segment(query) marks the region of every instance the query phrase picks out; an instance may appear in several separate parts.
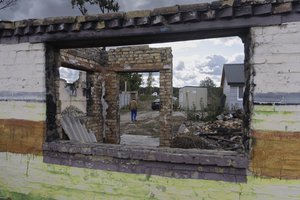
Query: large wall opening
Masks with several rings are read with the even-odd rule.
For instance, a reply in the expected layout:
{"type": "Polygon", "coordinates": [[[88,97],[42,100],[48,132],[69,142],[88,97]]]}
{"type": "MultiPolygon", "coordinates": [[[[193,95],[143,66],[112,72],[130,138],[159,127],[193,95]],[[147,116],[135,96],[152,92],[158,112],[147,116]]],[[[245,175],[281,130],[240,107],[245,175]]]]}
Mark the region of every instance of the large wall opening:
{"type": "MultiPolygon", "coordinates": [[[[86,98],[86,115],[91,120],[86,120],[85,125],[88,131],[95,134],[98,142],[120,144],[138,144],[144,146],[148,145],[139,141],[131,143],[126,140],[127,135],[147,135],[154,138],[154,143],[149,146],[162,146],[161,138],[166,141],[165,145],[175,148],[192,148],[226,150],[242,152],[247,151],[248,140],[247,125],[243,121],[250,121],[244,117],[247,111],[243,106],[243,99],[249,92],[244,93],[246,84],[243,42],[237,37],[219,38],[207,40],[200,40],[160,44],[154,44],[150,46],[168,49],[168,45],[174,48],[176,66],[172,74],[160,76],[158,92],[150,91],[151,102],[147,102],[153,110],[161,110],[162,101],[167,97],[171,103],[164,111],[157,116],[149,111],[148,115],[152,117],[154,124],[150,125],[144,120],[139,121],[141,128],[137,127],[138,123],[132,123],[126,122],[126,110],[130,101],[133,97],[141,103],[140,99],[145,100],[146,89],[139,88],[135,91],[127,91],[127,87],[122,79],[127,76],[147,77],[139,73],[147,71],[148,76],[161,71],[155,68],[155,59],[167,60],[171,65],[172,61],[165,53],[159,55],[159,50],[154,50],[146,46],[139,46],[111,48],[100,53],[101,49],[91,54],[93,48],[77,50],[61,50],[59,62],[71,68],[85,69],[85,80],[81,80],[81,89],[86,98]],[[165,113],[173,113],[169,121],[165,119],[165,113]],[[169,87],[173,92],[166,95],[164,87],[169,87]],[[169,130],[167,136],[163,136],[165,130],[169,130]],[[222,43],[223,49],[215,48],[222,43]],[[159,108],[153,108],[154,104],[159,104],[159,108]],[[232,46],[238,50],[230,50],[232,46]],[[149,125],[150,130],[146,129],[149,125]],[[161,94],[165,95],[156,97],[161,94]]],[[[57,115],[63,112],[61,108],[63,99],[59,99],[58,108],[57,115]]],[[[63,130],[58,117],[56,124],[60,135],[63,130]]],[[[140,120],[144,118],[146,114],[139,113],[140,120]]],[[[165,61],[158,63],[163,68],[169,65],[161,65],[165,61]]]]}
{"type": "MultiPolygon", "coordinates": [[[[171,53],[171,49],[167,46],[158,50],[148,46],[141,46],[110,48],[106,51],[106,62],[96,64],[76,63],[79,67],[75,67],[87,72],[87,90],[91,97],[87,103],[87,116],[92,120],[91,127],[95,129],[91,131],[86,122],[87,132],[92,132],[98,144],[92,143],[79,144],[62,141],[50,142],[58,139],[62,128],[60,121],[60,111],[53,112],[50,108],[51,105],[56,105],[57,101],[53,102],[53,96],[48,98],[48,128],[47,139],[50,143],[45,144],[45,153],[47,162],[55,162],[52,160],[60,160],[59,155],[50,153],[60,146],[74,151],[73,146],[77,146],[76,154],[71,156],[71,161],[87,149],[99,156],[113,156],[112,162],[122,162],[127,159],[147,161],[147,166],[160,162],[165,163],[150,173],[167,176],[169,170],[167,166],[169,162],[188,163],[193,168],[198,164],[206,166],[204,171],[199,173],[197,177],[202,177],[210,167],[217,165],[223,169],[233,169],[234,181],[245,181],[246,174],[248,143],[250,107],[249,99],[250,89],[248,54],[250,50],[246,39],[247,35],[241,35],[245,48],[245,59],[243,71],[245,76],[243,102],[244,107],[240,121],[244,121],[239,130],[223,132],[219,130],[225,127],[220,126],[212,132],[195,129],[199,124],[197,120],[203,120],[210,111],[209,110],[189,108],[180,107],[180,90],[173,87],[173,57],[171,53]],[[125,73],[135,73],[137,72],[159,72],[160,101],[159,124],[159,145],[123,145],[122,140],[122,127],[120,101],[120,74],[125,73]],[[194,160],[195,153],[199,156],[204,149],[204,155],[214,159],[204,164],[201,160],[194,160]],[[194,128],[186,127],[190,133],[180,133],[183,125],[192,124],[194,128]],[[174,105],[175,101],[173,89],[178,96],[178,106],[174,105]],[[130,62],[131,54],[138,57],[135,62],[130,62]],[[193,115],[193,120],[188,120],[188,115],[193,115]],[[223,154],[217,153],[221,150],[225,150],[223,154]],[[145,53],[151,59],[145,59],[145,53]],[[122,145],[112,146],[110,144],[121,144],[122,145]],[[171,148],[157,148],[162,147],[173,147],[171,148]],[[233,167],[230,163],[236,163],[233,167]],[[174,157],[174,152],[178,157],[174,157]],[[182,115],[177,113],[185,113],[182,115]]],[[[61,61],[66,66],[70,65],[70,60],[63,60],[63,62],[59,59],[62,49],[56,48],[55,43],[48,47],[47,58],[48,62],[47,73],[49,89],[57,96],[57,89],[50,88],[56,80],[55,75],[61,61]]],[[[221,105],[222,98],[218,89],[214,90],[206,87],[206,93],[215,95],[206,97],[207,106],[214,101],[221,105]]],[[[229,180],[232,174],[216,172],[217,176],[212,179],[216,180],[229,180]]],[[[210,69],[208,65],[198,69],[200,73],[209,73],[216,67],[219,71],[222,66],[216,65],[210,69]]],[[[178,177],[186,177],[186,172],[190,178],[194,170],[180,170],[178,177]]],[[[92,166],[93,156],[88,153],[84,163],[92,166]]],[[[141,162],[138,167],[129,171],[134,173],[146,169],[141,162]]],[[[226,113],[221,120],[228,124],[228,117],[232,118],[233,113],[226,113]]],[[[107,163],[102,163],[100,169],[107,169],[112,170],[107,163]]],[[[212,77],[221,86],[222,80],[219,73],[218,79],[212,77]]],[[[122,171],[128,171],[128,168],[121,167],[122,171]]],[[[176,67],[180,69],[180,61],[176,67]]],[[[75,166],[84,167],[82,164],[78,165],[75,166]]],[[[208,123],[205,127],[211,127],[208,123]]],[[[185,97],[187,92],[183,92],[185,97]]]]}
{"type": "Polygon", "coordinates": [[[145,146],[152,146],[156,147],[159,146],[159,140],[160,128],[159,124],[160,108],[160,95],[159,72],[149,72],[139,73],[136,72],[132,73],[121,73],[120,76],[120,109],[120,131],[121,137],[120,144],[130,145],[145,146]],[[135,99],[137,103],[137,115],[136,120],[132,119],[131,112],[131,104],[130,104],[133,99],[135,99]],[[122,77],[124,81],[121,81],[122,77]]]}

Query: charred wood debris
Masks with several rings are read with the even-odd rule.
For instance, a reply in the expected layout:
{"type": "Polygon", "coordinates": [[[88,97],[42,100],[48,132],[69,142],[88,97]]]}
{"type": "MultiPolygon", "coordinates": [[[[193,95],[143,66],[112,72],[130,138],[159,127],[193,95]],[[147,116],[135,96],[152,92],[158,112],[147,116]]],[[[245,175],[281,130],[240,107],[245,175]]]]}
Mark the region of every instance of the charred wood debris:
{"type": "Polygon", "coordinates": [[[192,148],[205,149],[224,150],[231,151],[244,152],[243,137],[244,139],[243,126],[243,113],[241,110],[237,110],[237,111],[229,113],[225,113],[217,116],[215,120],[206,122],[200,121],[186,121],[181,124],[177,132],[174,136],[171,143],[171,147],[176,148],[185,148],[187,149],[192,148]]]}

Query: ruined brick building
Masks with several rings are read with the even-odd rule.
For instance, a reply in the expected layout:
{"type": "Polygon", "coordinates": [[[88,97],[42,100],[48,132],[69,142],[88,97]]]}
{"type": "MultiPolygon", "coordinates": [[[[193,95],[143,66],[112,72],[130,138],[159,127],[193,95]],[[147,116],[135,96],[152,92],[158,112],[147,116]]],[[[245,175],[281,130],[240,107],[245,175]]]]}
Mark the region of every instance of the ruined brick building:
{"type": "Polygon", "coordinates": [[[210,3],[187,5],[179,5],[151,10],[88,16],[50,18],[30,20],[0,22],[0,194],[0,198],[27,199],[59,199],[63,198],[76,199],[227,199],[300,199],[300,135],[299,115],[300,93],[299,75],[300,1],[296,0],[239,0],[224,0],[210,3]],[[109,46],[119,46],[222,37],[239,35],[245,46],[245,71],[246,86],[243,101],[245,112],[244,126],[245,144],[248,148],[245,153],[218,151],[173,149],[169,148],[172,110],[172,57],[170,48],[157,50],[143,47],[135,49],[138,53],[122,48],[108,52],[107,63],[94,59],[85,59],[73,52],[66,56],[63,49],[109,46]],[[118,72],[155,71],[160,72],[162,110],[160,114],[160,148],[132,147],[119,145],[118,90],[118,72]],[[61,109],[59,99],[59,66],[81,69],[87,73],[86,87],[90,96],[87,105],[87,113],[89,117],[89,129],[96,133],[98,143],[79,143],[62,139],[61,124],[61,109]],[[145,55],[135,59],[133,55],[145,55]],[[106,143],[101,142],[105,134],[106,143]]]}

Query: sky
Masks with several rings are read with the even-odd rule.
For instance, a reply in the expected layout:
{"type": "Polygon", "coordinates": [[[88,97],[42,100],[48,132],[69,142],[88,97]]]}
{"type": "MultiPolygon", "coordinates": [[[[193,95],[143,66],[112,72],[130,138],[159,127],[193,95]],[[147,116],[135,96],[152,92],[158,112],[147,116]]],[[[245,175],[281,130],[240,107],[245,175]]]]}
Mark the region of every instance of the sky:
{"type": "MultiPolygon", "coordinates": [[[[212,78],[218,86],[220,82],[223,64],[228,63],[243,63],[244,57],[244,46],[239,37],[230,37],[228,38],[220,38],[201,40],[179,42],[155,44],[150,44],[150,47],[172,47],[173,59],[173,86],[177,87],[190,86],[199,86],[200,81],[208,77],[212,78]]],[[[4,10],[0,10],[0,20],[17,20],[35,18],[41,18],[57,16],[71,16],[82,15],[77,8],[72,9],[71,0],[19,0],[15,6],[9,9],[4,10]]],[[[151,9],[159,7],[170,6],[178,4],[187,4],[209,2],[213,0],[118,0],[120,7],[120,11],[145,10],[151,9]]],[[[99,12],[97,7],[88,6],[89,14],[95,14],[99,12]]],[[[155,81],[154,86],[158,86],[158,74],[154,74],[155,81]]],[[[144,76],[144,80],[146,80],[147,76],[144,76]]]]}

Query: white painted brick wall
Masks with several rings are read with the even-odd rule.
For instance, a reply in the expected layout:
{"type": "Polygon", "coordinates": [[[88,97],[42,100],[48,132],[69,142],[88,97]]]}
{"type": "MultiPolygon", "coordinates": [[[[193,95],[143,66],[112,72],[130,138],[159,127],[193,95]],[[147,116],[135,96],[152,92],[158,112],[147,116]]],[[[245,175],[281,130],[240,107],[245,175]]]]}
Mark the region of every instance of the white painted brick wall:
{"type": "MultiPolygon", "coordinates": [[[[259,27],[251,29],[252,38],[254,43],[253,55],[250,61],[256,73],[253,79],[255,84],[254,93],[254,101],[261,102],[262,100],[257,100],[259,95],[263,95],[266,97],[270,97],[272,92],[277,98],[265,98],[268,103],[274,103],[279,97],[284,104],[285,100],[285,97],[290,94],[294,94],[293,100],[300,104],[300,100],[297,99],[297,94],[300,94],[300,22],[294,22],[285,24],[279,26],[259,27]]],[[[279,105],[277,106],[255,105],[252,117],[251,129],[256,130],[299,132],[300,128],[299,122],[300,118],[300,105],[279,105]]]]}
{"type": "Polygon", "coordinates": [[[46,105],[45,101],[46,97],[45,74],[45,44],[38,44],[20,43],[22,44],[5,45],[0,43],[0,119],[20,119],[36,121],[44,121],[46,118],[46,105]]]}
{"type": "Polygon", "coordinates": [[[1,44],[0,47],[0,91],[5,91],[38,92],[45,92],[45,49],[44,44],[35,44],[23,43],[21,44],[5,45],[1,44]]]}
{"type": "Polygon", "coordinates": [[[300,92],[300,80],[299,76],[300,68],[300,22],[294,22],[275,26],[251,28],[251,32],[254,44],[254,53],[250,61],[256,71],[256,75],[254,78],[254,82],[256,85],[254,93],[266,93],[270,92],[277,93],[281,92],[286,93],[293,92],[291,93],[300,92]]]}

